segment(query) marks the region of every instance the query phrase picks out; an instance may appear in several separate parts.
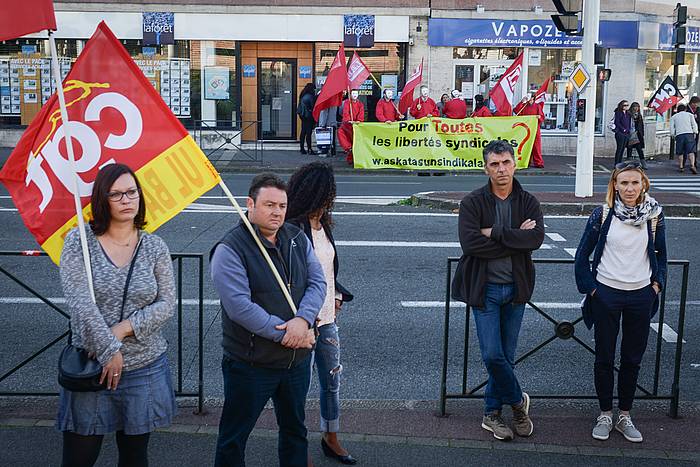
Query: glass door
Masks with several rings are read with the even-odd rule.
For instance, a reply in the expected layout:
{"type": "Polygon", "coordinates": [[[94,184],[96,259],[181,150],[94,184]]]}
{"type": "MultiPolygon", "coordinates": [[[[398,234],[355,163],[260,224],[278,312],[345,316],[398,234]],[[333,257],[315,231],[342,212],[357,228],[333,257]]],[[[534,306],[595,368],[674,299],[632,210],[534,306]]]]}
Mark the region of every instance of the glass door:
{"type": "MultiPolygon", "coordinates": [[[[491,90],[496,84],[498,80],[505,72],[512,63],[512,60],[492,60],[467,59],[465,60],[456,60],[454,68],[454,87],[462,92],[462,96],[467,102],[468,106],[471,106],[474,95],[480,94],[486,98],[491,90]]],[[[522,76],[515,88],[515,102],[519,101],[522,96],[522,86],[523,78],[522,76]]]]}
{"type": "Polygon", "coordinates": [[[258,118],[261,122],[261,140],[296,140],[296,60],[286,59],[258,59],[258,118]]]}

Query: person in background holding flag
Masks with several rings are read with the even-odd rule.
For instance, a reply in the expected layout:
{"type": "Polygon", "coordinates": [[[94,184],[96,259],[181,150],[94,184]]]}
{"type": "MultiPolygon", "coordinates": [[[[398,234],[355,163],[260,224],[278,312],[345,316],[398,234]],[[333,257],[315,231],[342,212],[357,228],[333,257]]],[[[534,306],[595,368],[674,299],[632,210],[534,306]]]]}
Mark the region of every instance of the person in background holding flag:
{"type": "Polygon", "coordinates": [[[383,98],[376,104],[375,114],[378,121],[381,122],[391,123],[402,119],[404,115],[400,113],[393,101],[394,95],[394,90],[390,88],[386,88],[383,93],[383,98]]]}
{"type": "Polygon", "coordinates": [[[466,118],[467,112],[467,108],[466,103],[461,97],[461,93],[457,89],[453,89],[451,93],[452,98],[444,104],[443,111],[445,117],[453,119],[462,119],[466,118]]]}
{"type": "Polygon", "coordinates": [[[421,85],[420,90],[420,96],[412,102],[410,109],[410,114],[416,119],[426,117],[439,116],[436,103],[429,96],[429,88],[425,85],[421,85]]]}
{"type": "Polygon", "coordinates": [[[100,170],[95,180],[91,197],[92,215],[87,235],[96,303],[91,300],[78,229],[71,230],[66,237],[60,261],[61,284],[71,313],[72,344],[91,353],[103,367],[102,378],[108,389],[96,392],[74,392],[60,387],[56,428],[63,432],[62,466],[87,467],[94,465],[99,455],[104,435],[115,432],[120,466],[143,467],[148,465],[147,449],[150,433],[157,428],[168,426],[176,410],[176,406],[166,351],[168,344],[161,330],[174,313],[176,292],[171,258],[167,245],[158,236],[144,232],[146,207],[140,184],[133,171],[124,164],[109,164],[100,170]],[[133,270],[130,280],[127,272],[133,261],[133,270]]]}
{"type": "Polygon", "coordinates": [[[486,105],[484,101],[484,97],[480,94],[474,95],[474,109],[471,115],[472,118],[477,117],[489,117],[493,116],[493,115],[486,105]]]}
{"type": "Polygon", "coordinates": [[[317,97],[314,105],[312,114],[315,121],[319,121],[320,112],[327,108],[340,106],[343,94],[348,88],[349,84],[345,58],[345,53],[343,44],[341,43],[339,49],[329,70],[320,92],[317,97]]]}
{"type": "Polygon", "coordinates": [[[542,107],[536,103],[534,95],[528,93],[515,108],[514,111],[515,115],[533,115],[538,117],[538,125],[530,160],[530,166],[537,168],[544,168],[544,163],[542,155],[541,134],[541,125],[545,119],[542,107]]]}
{"type": "Polygon", "coordinates": [[[675,147],[676,153],[679,157],[679,171],[683,173],[684,169],[685,161],[689,159],[690,165],[690,169],[693,174],[698,174],[695,163],[696,141],[696,136],[698,133],[698,126],[692,113],[686,111],[686,106],[682,104],[677,106],[676,113],[671,117],[670,124],[670,133],[671,137],[675,138],[675,147]]]}
{"type": "Polygon", "coordinates": [[[365,121],[365,109],[363,104],[359,99],[359,90],[353,89],[350,93],[350,98],[345,100],[343,103],[342,123],[338,132],[338,139],[341,146],[346,153],[346,160],[349,165],[353,165],[352,145],[353,147],[353,124],[365,121]]]}

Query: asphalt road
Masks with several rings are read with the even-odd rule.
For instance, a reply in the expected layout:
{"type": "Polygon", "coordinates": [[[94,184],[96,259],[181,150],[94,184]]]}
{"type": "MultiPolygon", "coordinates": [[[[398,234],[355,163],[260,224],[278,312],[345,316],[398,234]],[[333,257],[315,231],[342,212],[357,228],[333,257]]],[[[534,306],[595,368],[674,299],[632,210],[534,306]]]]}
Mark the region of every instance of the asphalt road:
{"type": "MultiPolygon", "coordinates": [[[[420,191],[473,189],[484,182],[484,177],[472,176],[417,177],[413,176],[339,176],[338,185],[339,201],[335,218],[341,266],[340,280],[355,294],[356,300],[348,304],[339,317],[343,350],[344,380],[341,394],[344,399],[403,400],[437,399],[439,389],[443,334],[446,258],[459,256],[456,215],[405,206],[383,205],[420,191]]],[[[34,303],[20,287],[0,275],[0,375],[66,329],[65,319],[43,304],[34,303]]],[[[546,218],[548,236],[535,258],[559,258],[570,262],[558,265],[539,265],[534,301],[556,320],[574,320],[580,313],[577,306],[581,296],[576,292],[571,261],[585,223],[585,217],[546,218]]],[[[533,394],[592,394],[592,355],[573,340],[556,340],[517,366],[523,388],[533,394]]],[[[213,191],[159,230],[173,252],[208,253],[209,249],[236,220],[217,190],[213,191]]],[[[697,271],[691,265],[681,385],[682,400],[700,401],[700,320],[697,316],[700,306],[697,271]]],[[[204,376],[206,396],[217,399],[223,395],[220,371],[220,317],[209,279],[205,273],[204,348],[204,376]]],[[[56,269],[46,258],[2,257],[0,265],[48,297],[62,297],[56,269]]],[[[0,384],[0,391],[55,391],[55,363],[59,348],[53,348],[0,384]]],[[[680,270],[673,267],[669,280],[665,333],[662,346],[660,392],[669,392],[678,309],[680,270]]],[[[4,250],[21,250],[37,248],[8,199],[0,197],[0,238],[4,250]]],[[[669,219],[667,237],[671,258],[698,262],[698,249],[692,240],[699,225],[697,219],[669,219]]],[[[196,307],[184,306],[183,383],[186,390],[194,389],[196,382],[196,307]]],[[[451,328],[449,391],[457,391],[460,385],[464,323],[464,308],[455,308],[451,328]]],[[[533,348],[553,333],[553,325],[532,309],[528,310],[522,327],[519,355],[533,348]]],[[[524,177],[525,188],[534,191],[565,191],[573,185],[572,177],[524,177]]],[[[486,376],[480,364],[473,320],[470,327],[468,385],[477,385],[486,376]]],[[[184,298],[196,298],[196,272],[193,263],[183,268],[184,298]]],[[[225,179],[236,195],[243,195],[251,175],[229,175],[225,179]]],[[[652,387],[653,351],[649,350],[644,363],[640,383],[647,388],[652,387]]],[[[171,361],[176,362],[177,327],[173,321],[166,330],[171,346],[171,361]]],[[[592,346],[592,334],[581,324],[576,326],[576,337],[592,346]]],[[[650,332],[650,350],[656,344],[657,332],[650,332]]],[[[596,189],[603,189],[606,179],[596,179],[596,189]]]]}

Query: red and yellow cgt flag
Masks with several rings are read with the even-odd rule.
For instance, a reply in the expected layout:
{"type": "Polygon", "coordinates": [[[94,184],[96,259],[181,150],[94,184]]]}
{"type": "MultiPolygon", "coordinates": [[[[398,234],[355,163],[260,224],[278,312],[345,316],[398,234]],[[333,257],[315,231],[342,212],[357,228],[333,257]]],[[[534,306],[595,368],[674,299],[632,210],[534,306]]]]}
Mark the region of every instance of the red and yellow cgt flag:
{"type": "MultiPolygon", "coordinates": [[[[101,22],[63,83],[66,99],[69,132],[72,138],[79,181],[78,191],[81,198],[84,215],[89,218],[89,203],[93,182],[100,167],[117,162],[129,165],[136,173],[143,188],[147,209],[147,230],[153,231],[166,222],[221,180],[218,173],[137,66],[106,24],[101,22]]],[[[65,235],[77,222],[73,193],[76,189],[71,165],[66,154],[65,131],[55,93],[27,129],[0,172],[0,179],[8,189],[27,227],[54,262],[58,263],[65,235]]]]}

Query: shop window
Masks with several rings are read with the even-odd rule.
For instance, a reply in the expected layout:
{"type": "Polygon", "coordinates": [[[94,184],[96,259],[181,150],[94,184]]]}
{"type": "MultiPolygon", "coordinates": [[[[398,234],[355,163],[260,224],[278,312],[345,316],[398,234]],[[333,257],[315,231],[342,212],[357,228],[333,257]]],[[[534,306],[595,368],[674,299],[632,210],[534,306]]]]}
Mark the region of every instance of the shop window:
{"type": "MultiPolygon", "coordinates": [[[[375,78],[383,87],[392,86],[396,91],[396,95],[402,89],[405,81],[405,67],[406,43],[376,43],[372,48],[344,48],[348,62],[356,51],[375,78]]],[[[315,43],[315,83],[318,90],[322,86],[338,50],[340,43],[315,43]]],[[[363,83],[360,89],[360,99],[364,104],[367,113],[365,117],[369,121],[376,120],[374,115],[376,104],[381,98],[382,89],[371,77],[363,83]]]]}
{"type": "MultiPolygon", "coordinates": [[[[541,127],[544,132],[571,134],[577,134],[576,108],[575,104],[579,96],[568,79],[575,66],[581,59],[581,49],[530,49],[527,77],[527,91],[534,94],[549,77],[554,77],[548,89],[544,106],[545,120],[541,127]]],[[[594,74],[589,85],[596,84],[595,123],[595,133],[602,133],[605,118],[603,114],[604,84],[596,79],[594,74]]]]}
{"type": "Polygon", "coordinates": [[[453,59],[467,59],[490,60],[515,60],[522,50],[519,48],[473,48],[453,47],[453,59]]]}

